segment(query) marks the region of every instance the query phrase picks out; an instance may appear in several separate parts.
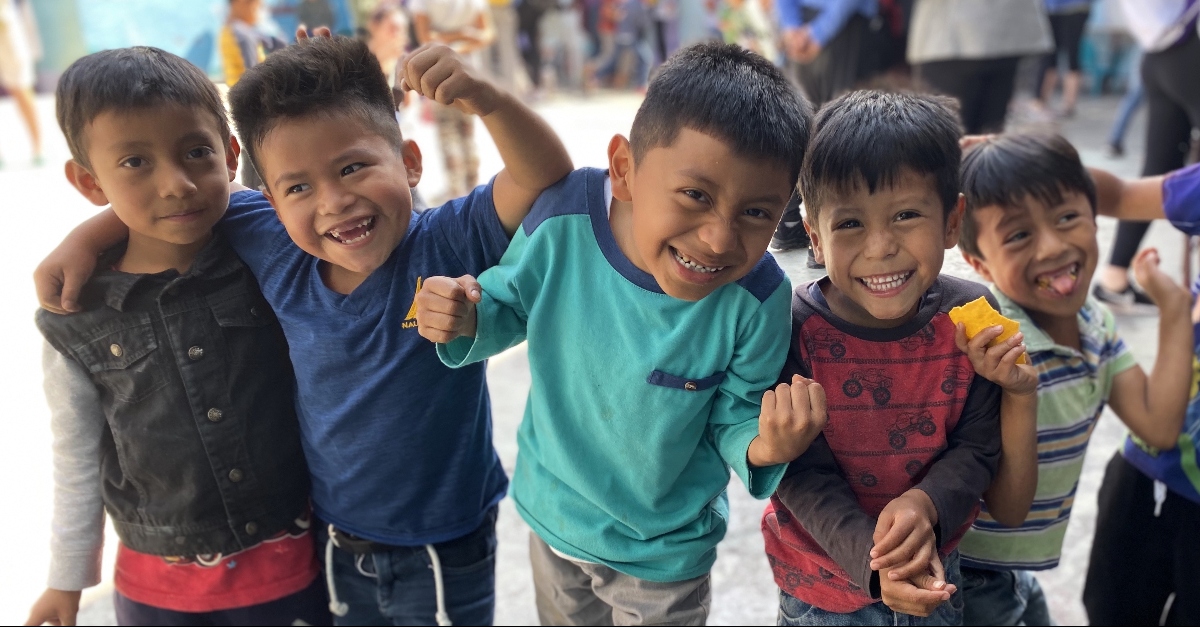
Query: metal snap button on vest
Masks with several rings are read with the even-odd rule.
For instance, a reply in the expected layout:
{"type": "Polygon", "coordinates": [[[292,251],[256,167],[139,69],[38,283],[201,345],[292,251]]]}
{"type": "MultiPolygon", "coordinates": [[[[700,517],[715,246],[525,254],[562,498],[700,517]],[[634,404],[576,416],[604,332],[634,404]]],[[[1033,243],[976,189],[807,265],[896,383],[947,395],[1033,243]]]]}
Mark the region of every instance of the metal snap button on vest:
{"type": "Polygon", "coordinates": [[[210,408],[207,413],[207,419],[212,422],[218,422],[222,420],[223,416],[223,412],[219,409],[215,408],[210,408]]]}
{"type": "Polygon", "coordinates": [[[249,535],[253,535],[257,534],[258,530],[258,525],[254,522],[250,522],[245,525],[245,533],[249,535]]]}
{"type": "Polygon", "coordinates": [[[114,343],[110,345],[109,349],[112,355],[116,357],[121,357],[123,354],[123,348],[118,344],[114,343]]]}
{"type": "Polygon", "coordinates": [[[696,391],[697,387],[696,382],[689,381],[684,384],[684,389],[690,391],[696,391]]]}
{"type": "Polygon", "coordinates": [[[235,483],[240,482],[243,478],[243,472],[239,469],[234,468],[229,472],[228,476],[231,481],[235,483]]]}
{"type": "Polygon", "coordinates": [[[193,346],[188,349],[188,355],[190,359],[194,361],[201,359],[204,355],[204,349],[198,346],[193,346]]]}

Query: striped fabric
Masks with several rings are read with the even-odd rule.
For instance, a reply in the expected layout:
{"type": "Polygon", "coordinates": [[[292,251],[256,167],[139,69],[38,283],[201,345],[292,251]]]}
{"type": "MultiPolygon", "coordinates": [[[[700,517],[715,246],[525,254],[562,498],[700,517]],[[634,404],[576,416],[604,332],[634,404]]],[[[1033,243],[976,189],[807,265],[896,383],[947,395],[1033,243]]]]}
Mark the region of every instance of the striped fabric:
{"type": "Polygon", "coordinates": [[[1039,478],[1034,502],[1025,523],[1018,528],[1004,527],[991,518],[985,507],[959,546],[963,566],[997,570],[1042,570],[1057,567],[1088,443],[1093,429],[1104,407],[1116,375],[1136,365],[1136,361],[1116,332],[1113,315],[1090,297],[1078,315],[1083,353],[1057,344],[1043,331],[1037,327],[1021,307],[993,288],[1004,315],[1019,322],[1024,333],[1031,360],[1039,375],[1038,398],[1038,444],[1039,478]]]}

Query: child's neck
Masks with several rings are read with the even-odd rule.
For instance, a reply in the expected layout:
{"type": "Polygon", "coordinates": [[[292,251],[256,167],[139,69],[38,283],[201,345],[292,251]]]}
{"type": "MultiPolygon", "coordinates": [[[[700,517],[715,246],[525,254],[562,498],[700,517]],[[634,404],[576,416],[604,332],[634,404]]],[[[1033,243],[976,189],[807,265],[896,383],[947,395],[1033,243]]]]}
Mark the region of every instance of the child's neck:
{"type": "Polygon", "coordinates": [[[1056,344],[1069,347],[1081,352],[1082,346],[1077,315],[1067,316],[1054,316],[1031,310],[1026,310],[1031,320],[1053,340],[1056,344]]]}
{"type": "Polygon", "coordinates": [[[124,255],[115,265],[115,270],[133,274],[154,274],[173,269],[182,274],[187,272],[198,254],[211,239],[211,233],[199,240],[189,244],[176,244],[153,238],[131,231],[124,255]]]}
{"type": "Polygon", "coordinates": [[[365,281],[369,274],[356,273],[323,260],[318,263],[318,270],[322,281],[328,289],[339,294],[348,295],[356,289],[365,281]]]}

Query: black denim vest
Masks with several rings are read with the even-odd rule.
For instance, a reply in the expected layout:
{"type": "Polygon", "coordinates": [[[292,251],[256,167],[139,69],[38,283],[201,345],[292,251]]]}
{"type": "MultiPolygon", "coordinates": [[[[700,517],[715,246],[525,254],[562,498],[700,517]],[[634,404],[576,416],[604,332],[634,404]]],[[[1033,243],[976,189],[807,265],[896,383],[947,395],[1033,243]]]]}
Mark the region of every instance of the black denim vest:
{"type": "MultiPolygon", "coordinates": [[[[134,275],[103,269],[90,280],[80,300],[86,311],[64,317],[40,310],[35,318],[39,329],[55,349],[86,368],[99,393],[107,424],[101,454],[102,500],[124,545],[145,554],[186,556],[236,552],[257,544],[284,529],[307,509],[309,482],[294,406],[294,377],[283,331],[250,272],[218,234],[202,251],[187,274],[169,271],[153,275],[134,275]]],[[[102,268],[108,268],[120,250],[102,258],[102,268]]]]}

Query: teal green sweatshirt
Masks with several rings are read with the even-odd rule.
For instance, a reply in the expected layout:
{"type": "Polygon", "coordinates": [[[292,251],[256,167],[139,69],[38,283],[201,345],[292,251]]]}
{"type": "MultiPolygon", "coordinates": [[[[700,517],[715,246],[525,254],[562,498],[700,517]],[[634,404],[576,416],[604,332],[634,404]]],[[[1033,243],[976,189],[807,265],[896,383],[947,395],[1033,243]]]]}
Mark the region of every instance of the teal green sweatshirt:
{"type": "Polygon", "coordinates": [[[581,561],[600,563],[637,578],[661,582],[682,581],[708,573],[727,527],[728,501],[725,492],[731,468],[756,498],[767,498],[775,489],[787,465],[750,469],[746,450],[757,433],[761,396],[779,377],[789,345],[791,288],[788,279],[768,253],[744,279],[721,287],[697,303],[665,295],[652,276],[635,267],[617,247],[608,219],[604,170],[580,169],[541,195],[499,264],[477,277],[483,289],[475,338],[461,338],[437,348],[446,365],[460,366],[488,358],[527,339],[532,384],[518,438],[519,448],[512,493],[519,512],[537,534],[556,551],[581,561]]]}

